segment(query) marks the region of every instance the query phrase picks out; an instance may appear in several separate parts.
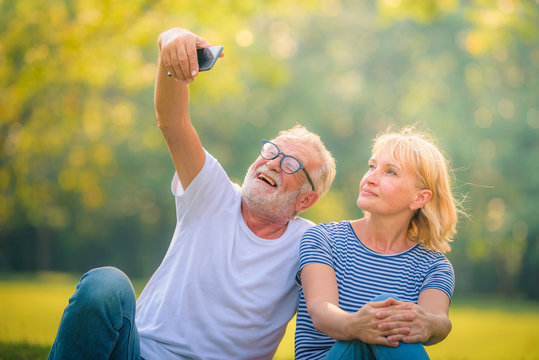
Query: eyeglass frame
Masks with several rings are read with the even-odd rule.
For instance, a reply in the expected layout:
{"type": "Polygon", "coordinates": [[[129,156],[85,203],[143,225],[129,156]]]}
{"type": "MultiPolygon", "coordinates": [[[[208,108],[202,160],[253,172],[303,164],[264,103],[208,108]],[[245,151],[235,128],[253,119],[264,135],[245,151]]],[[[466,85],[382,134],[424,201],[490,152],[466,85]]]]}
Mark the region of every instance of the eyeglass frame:
{"type": "Polygon", "coordinates": [[[285,173],[290,175],[294,174],[300,170],[303,170],[311,186],[313,191],[315,190],[314,184],[311,177],[306,169],[300,160],[293,156],[287,155],[280,150],[277,145],[270,141],[263,138],[261,147],[259,152],[261,157],[266,160],[272,160],[282,155],[283,155],[280,161],[279,165],[281,170],[285,173]],[[283,169],[282,165],[283,161],[287,157],[293,159],[297,161],[299,165],[298,169],[291,173],[290,173],[283,169]],[[262,153],[263,148],[266,143],[273,145],[277,149],[277,153],[274,157],[268,158],[264,157],[262,153]]]}

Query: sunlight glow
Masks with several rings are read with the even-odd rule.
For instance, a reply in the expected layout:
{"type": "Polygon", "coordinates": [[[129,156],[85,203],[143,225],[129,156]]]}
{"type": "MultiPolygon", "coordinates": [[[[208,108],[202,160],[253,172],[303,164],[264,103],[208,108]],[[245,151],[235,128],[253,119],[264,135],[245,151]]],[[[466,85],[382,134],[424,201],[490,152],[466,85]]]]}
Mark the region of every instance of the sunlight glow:
{"type": "Polygon", "coordinates": [[[506,209],[506,205],[504,200],[500,198],[494,198],[489,201],[487,208],[487,218],[486,225],[488,230],[492,232],[498,231],[502,226],[505,215],[506,209]]]}
{"type": "Polygon", "coordinates": [[[510,119],[514,118],[516,110],[515,105],[513,101],[507,98],[504,98],[499,101],[498,106],[499,115],[506,119],[510,119]]]}
{"type": "Polygon", "coordinates": [[[484,107],[480,107],[475,111],[474,115],[474,119],[477,126],[481,128],[489,128],[493,122],[493,118],[492,113],[488,109],[484,107]]]}
{"type": "Polygon", "coordinates": [[[513,0],[499,0],[497,1],[498,7],[503,13],[509,14],[515,11],[515,5],[513,0]]]}
{"type": "Polygon", "coordinates": [[[236,34],[236,35],[235,39],[238,45],[242,47],[247,47],[253,44],[254,40],[254,36],[250,30],[245,29],[240,31],[236,34]]]}
{"type": "Polygon", "coordinates": [[[294,39],[290,34],[290,31],[287,25],[281,22],[274,22],[270,27],[270,33],[272,41],[270,45],[270,51],[273,57],[280,59],[285,59],[293,57],[295,55],[297,48],[297,43],[294,39]]]}

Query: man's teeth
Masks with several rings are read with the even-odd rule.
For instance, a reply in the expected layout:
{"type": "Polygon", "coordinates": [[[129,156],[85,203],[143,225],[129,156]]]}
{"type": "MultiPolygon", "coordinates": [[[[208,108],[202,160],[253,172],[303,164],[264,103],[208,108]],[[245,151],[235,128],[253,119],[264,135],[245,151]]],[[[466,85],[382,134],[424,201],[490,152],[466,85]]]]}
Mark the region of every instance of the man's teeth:
{"type": "Polygon", "coordinates": [[[266,182],[270,185],[274,187],[276,186],[275,180],[274,182],[271,178],[270,178],[264,175],[265,174],[261,174],[257,177],[260,179],[266,182]]]}

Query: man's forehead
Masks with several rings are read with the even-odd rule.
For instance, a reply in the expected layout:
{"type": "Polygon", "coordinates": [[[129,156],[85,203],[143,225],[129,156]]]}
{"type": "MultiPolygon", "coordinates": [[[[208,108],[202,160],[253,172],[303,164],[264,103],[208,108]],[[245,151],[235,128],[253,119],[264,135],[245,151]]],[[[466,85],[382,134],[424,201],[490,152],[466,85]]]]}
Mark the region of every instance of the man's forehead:
{"type": "Polygon", "coordinates": [[[290,152],[294,152],[300,154],[308,154],[309,150],[308,146],[299,140],[286,137],[279,137],[272,141],[273,142],[283,151],[285,148],[290,152]]]}
{"type": "Polygon", "coordinates": [[[319,163],[318,159],[314,155],[316,150],[311,146],[303,142],[296,138],[277,138],[274,142],[279,148],[283,152],[287,155],[293,156],[297,158],[306,168],[312,170],[312,166],[317,167],[319,163]]]}

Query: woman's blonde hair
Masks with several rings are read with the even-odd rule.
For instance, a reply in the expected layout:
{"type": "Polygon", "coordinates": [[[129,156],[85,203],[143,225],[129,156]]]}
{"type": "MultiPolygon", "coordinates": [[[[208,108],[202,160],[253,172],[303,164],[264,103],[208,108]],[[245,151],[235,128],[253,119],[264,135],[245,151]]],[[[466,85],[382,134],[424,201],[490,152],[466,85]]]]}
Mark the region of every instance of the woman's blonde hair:
{"type": "Polygon", "coordinates": [[[458,211],[456,202],[452,192],[448,162],[429,136],[409,127],[397,133],[386,132],[376,137],[372,151],[373,155],[387,150],[394,160],[417,178],[419,187],[432,191],[432,197],[423,207],[417,210],[410,221],[408,228],[408,237],[428,249],[446,252],[451,250],[450,243],[456,232],[457,216],[458,211]]]}

